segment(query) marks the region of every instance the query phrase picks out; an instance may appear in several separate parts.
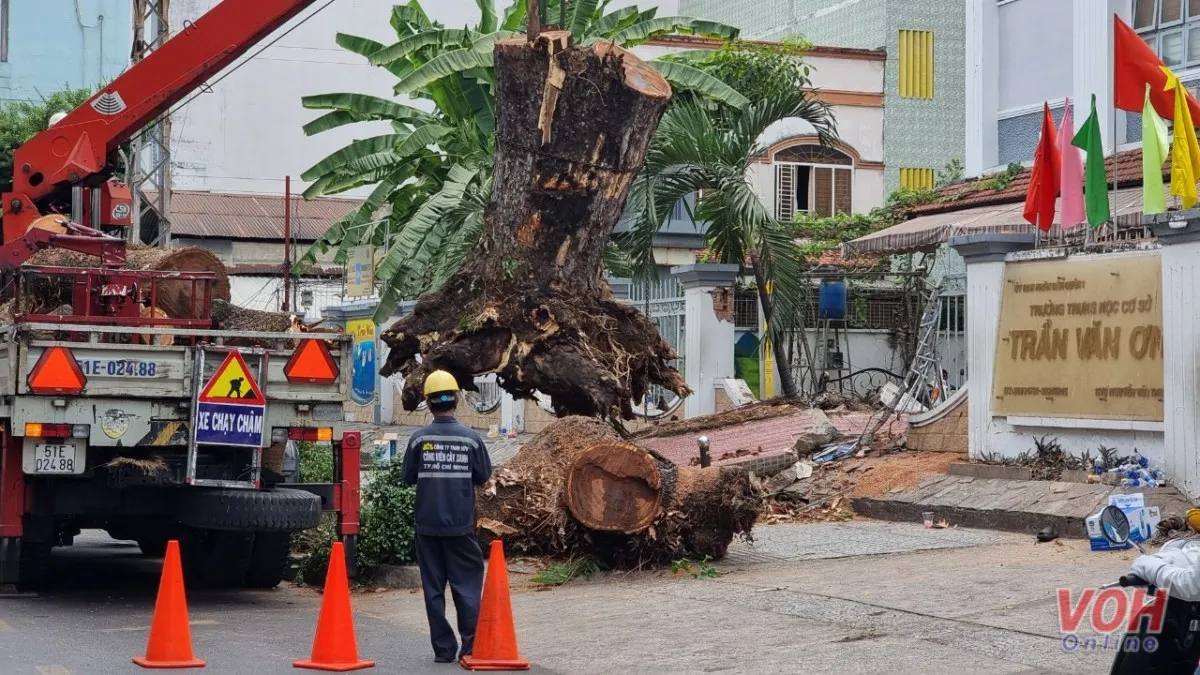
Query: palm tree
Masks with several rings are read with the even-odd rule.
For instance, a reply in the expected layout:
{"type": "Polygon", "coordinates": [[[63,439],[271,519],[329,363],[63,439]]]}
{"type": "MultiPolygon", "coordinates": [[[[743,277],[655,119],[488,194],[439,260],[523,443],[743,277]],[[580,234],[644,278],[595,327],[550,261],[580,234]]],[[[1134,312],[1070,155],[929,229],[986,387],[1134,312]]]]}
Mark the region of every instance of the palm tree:
{"type": "MultiPolygon", "coordinates": [[[[375,186],[362,205],[334,223],[297,264],[306,264],[334,248],[336,261],[345,262],[350,247],[367,244],[388,249],[375,271],[385,290],[375,314],[379,322],[390,316],[398,301],[438,288],[458,267],[478,238],[490,192],[495,126],[493,45],[524,29],[529,0],[519,0],[498,18],[493,0],[477,0],[481,15],[475,28],[451,29],[429,20],[418,0],[393,8],[391,22],[399,40],[390,45],[339,33],[336,43],[397,76],[394,94],[428,102],[420,107],[366,94],[336,93],[303,98],[307,108],[330,111],[303,127],[308,136],[357,122],[390,122],[392,133],[356,140],[320,161],[301,175],[313,184],[303,193],[308,199],[370,185],[375,186]]],[[[736,38],[737,28],[687,17],[656,17],[656,9],[641,11],[634,6],[606,12],[608,1],[572,0],[563,13],[562,0],[550,0],[543,24],[562,16],[578,44],[609,40],[627,49],[664,34],[682,33],[724,38],[736,38]]],[[[688,90],[736,108],[749,102],[729,85],[682,60],[652,62],[677,90],[688,90]]],[[[613,249],[613,264],[621,260],[613,249]]]]}
{"type": "Polygon", "coordinates": [[[748,179],[751,158],[763,152],[758,140],[773,123],[795,117],[810,124],[823,142],[831,142],[837,135],[830,109],[796,88],[753,103],[740,110],[718,110],[693,100],[672,106],[665,114],[647,158],[646,166],[626,205],[623,242],[639,274],[650,275],[655,267],[651,241],[674,204],[689,194],[699,193],[694,218],[707,224],[707,250],[722,262],[743,265],[754,278],[785,395],[793,398],[799,394],[785,349],[806,292],[802,279],[805,262],[790,227],[777,220],[755,193],[748,179]]]}

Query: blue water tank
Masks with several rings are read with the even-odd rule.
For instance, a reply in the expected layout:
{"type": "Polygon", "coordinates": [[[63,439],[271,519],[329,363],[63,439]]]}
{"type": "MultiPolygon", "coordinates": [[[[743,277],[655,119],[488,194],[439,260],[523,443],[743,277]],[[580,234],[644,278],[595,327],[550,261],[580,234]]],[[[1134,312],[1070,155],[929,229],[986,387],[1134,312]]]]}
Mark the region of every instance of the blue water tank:
{"type": "Polygon", "coordinates": [[[841,281],[822,281],[819,287],[818,302],[818,314],[820,318],[825,319],[841,320],[845,318],[847,310],[847,295],[845,283],[841,281]]]}

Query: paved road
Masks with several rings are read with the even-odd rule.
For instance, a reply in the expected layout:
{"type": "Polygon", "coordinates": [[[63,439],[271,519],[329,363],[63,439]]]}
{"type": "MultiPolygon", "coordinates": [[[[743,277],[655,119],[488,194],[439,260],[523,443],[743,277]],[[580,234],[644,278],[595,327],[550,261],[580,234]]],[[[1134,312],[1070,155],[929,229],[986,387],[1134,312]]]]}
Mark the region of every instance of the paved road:
{"type": "MultiPolygon", "coordinates": [[[[130,663],[131,656],[143,655],[162,561],[142,558],[135,545],[113,541],[102,534],[86,533],[74,547],[55,550],[54,565],[61,586],[37,598],[0,598],[0,673],[7,675],[103,675],[145,672],[130,663]]],[[[309,656],[321,596],[309,591],[287,587],[270,591],[189,592],[189,607],[196,655],[209,662],[208,672],[258,675],[301,672],[290,667],[293,660],[309,656]]],[[[377,660],[376,673],[463,672],[457,665],[434,664],[426,635],[420,630],[406,630],[362,614],[355,618],[361,657],[377,660]]],[[[412,596],[410,602],[420,604],[419,596],[412,596]]]]}
{"type": "MultiPolygon", "coordinates": [[[[516,587],[513,602],[521,651],[541,673],[810,673],[983,674],[1106,673],[1112,654],[1063,652],[1058,631],[1055,592],[1060,586],[1080,589],[1106,583],[1128,568],[1132,552],[1092,553],[1083,541],[1039,545],[1029,536],[963,529],[925,530],[918,525],[859,521],[844,523],[758,527],[754,545],[734,544],[727,558],[716,563],[719,579],[665,573],[608,574],[544,592],[525,590],[530,566],[519,559],[509,563],[516,587]]],[[[0,675],[137,673],[129,658],[143,653],[160,563],[139,557],[135,547],[92,535],[73,548],[56,551],[55,570],[64,583],[58,590],[37,598],[0,600],[0,675]]],[[[196,653],[217,673],[294,673],[290,661],[308,656],[320,599],[310,590],[283,588],[268,592],[189,593],[196,653]]],[[[400,590],[354,595],[362,657],[378,660],[377,673],[463,672],[456,666],[431,663],[420,594],[400,590]]]]}

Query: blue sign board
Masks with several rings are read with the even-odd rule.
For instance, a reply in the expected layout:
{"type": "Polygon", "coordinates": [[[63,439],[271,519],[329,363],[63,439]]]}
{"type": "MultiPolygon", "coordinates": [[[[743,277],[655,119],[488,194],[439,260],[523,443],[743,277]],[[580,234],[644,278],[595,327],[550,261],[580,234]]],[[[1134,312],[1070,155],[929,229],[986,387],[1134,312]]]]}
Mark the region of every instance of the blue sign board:
{"type": "Polygon", "coordinates": [[[265,406],[251,406],[236,404],[202,402],[198,402],[196,429],[196,443],[257,447],[263,447],[265,413],[265,406]]]}
{"type": "Polygon", "coordinates": [[[199,444],[214,444],[263,448],[266,400],[243,357],[237,351],[229,353],[197,398],[195,442],[199,444]]]}

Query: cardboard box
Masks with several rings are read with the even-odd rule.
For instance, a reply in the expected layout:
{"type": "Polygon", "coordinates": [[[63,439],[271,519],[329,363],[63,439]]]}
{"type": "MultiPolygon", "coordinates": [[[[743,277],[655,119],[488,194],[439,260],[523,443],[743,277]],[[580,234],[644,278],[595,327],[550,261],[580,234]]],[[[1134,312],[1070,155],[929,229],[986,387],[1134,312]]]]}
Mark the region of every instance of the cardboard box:
{"type": "Polygon", "coordinates": [[[1161,510],[1158,506],[1146,507],[1143,493],[1109,495],[1109,505],[1118,506],[1126,514],[1130,524],[1129,542],[1122,545],[1112,545],[1104,535],[1100,522],[1101,512],[1087,518],[1085,523],[1091,549],[1095,551],[1108,550],[1125,550],[1133,547],[1132,542],[1142,543],[1152,538],[1161,519],[1161,510]]]}

